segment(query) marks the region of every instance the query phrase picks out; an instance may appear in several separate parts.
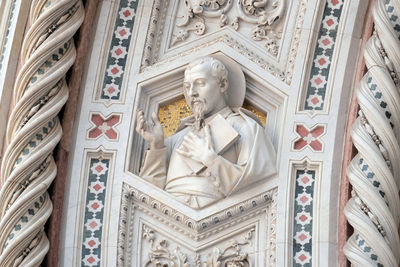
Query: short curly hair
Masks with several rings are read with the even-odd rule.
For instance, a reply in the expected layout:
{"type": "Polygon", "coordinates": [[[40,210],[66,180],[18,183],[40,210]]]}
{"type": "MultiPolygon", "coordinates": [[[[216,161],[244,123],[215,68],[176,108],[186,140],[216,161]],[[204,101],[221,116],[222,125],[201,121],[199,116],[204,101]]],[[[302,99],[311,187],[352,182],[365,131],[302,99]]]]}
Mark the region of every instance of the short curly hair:
{"type": "Polygon", "coordinates": [[[217,78],[220,84],[225,83],[228,81],[228,72],[224,64],[220,61],[219,60],[209,56],[206,57],[200,58],[190,63],[185,70],[185,76],[188,71],[189,71],[196,66],[206,64],[210,64],[211,68],[211,75],[216,78],[217,78]]]}

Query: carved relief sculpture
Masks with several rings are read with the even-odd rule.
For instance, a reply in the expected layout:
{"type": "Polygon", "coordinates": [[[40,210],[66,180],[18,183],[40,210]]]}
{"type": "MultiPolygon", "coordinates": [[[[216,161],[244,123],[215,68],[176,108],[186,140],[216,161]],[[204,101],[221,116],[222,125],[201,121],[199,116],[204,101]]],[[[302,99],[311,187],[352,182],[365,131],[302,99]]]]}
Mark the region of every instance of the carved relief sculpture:
{"type": "Polygon", "coordinates": [[[215,56],[202,58],[188,65],[185,71],[183,88],[185,99],[194,114],[182,120],[175,134],[165,139],[161,125],[155,113],[152,114],[152,124],[146,122],[142,110],[137,112],[136,130],[149,144],[149,149],[145,153],[143,162],[140,172],[141,177],[175,196],[178,200],[193,208],[202,208],[228,196],[249,185],[267,178],[275,173],[275,152],[272,143],[254,114],[242,108],[245,94],[245,81],[243,73],[240,68],[234,61],[222,56],[215,56]]]}
{"type": "Polygon", "coordinates": [[[254,41],[259,42],[263,41],[264,46],[269,53],[275,56],[278,54],[278,50],[281,37],[281,30],[279,22],[284,13],[284,8],[285,4],[283,0],[277,0],[273,1],[267,0],[186,0],[182,2],[184,6],[184,13],[181,19],[177,21],[176,25],[179,30],[174,33],[174,37],[172,41],[172,46],[189,38],[191,32],[200,37],[205,34],[209,25],[216,22],[210,22],[210,19],[217,19],[220,27],[231,26],[235,31],[239,31],[242,25],[246,24],[246,29],[243,33],[250,36],[254,41]]]}
{"type": "Polygon", "coordinates": [[[145,267],[156,266],[166,266],[187,267],[191,266],[202,267],[218,267],[222,266],[233,267],[250,267],[252,264],[248,254],[242,251],[243,246],[253,247],[253,233],[256,229],[250,229],[242,239],[244,241],[238,241],[234,239],[229,240],[223,250],[217,247],[213,247],[211,252],[207,253],[207,255],[195,254],[197,255],[187,255],[181,251],[180,247],[176,245],[172,252],[170,246],[170,242],[164,239],[157,241],[158,233],[154,230],[143,224],[143,239],[150,244],[150,251],[148,255],[148,259],[144,265],[145,267]]]}

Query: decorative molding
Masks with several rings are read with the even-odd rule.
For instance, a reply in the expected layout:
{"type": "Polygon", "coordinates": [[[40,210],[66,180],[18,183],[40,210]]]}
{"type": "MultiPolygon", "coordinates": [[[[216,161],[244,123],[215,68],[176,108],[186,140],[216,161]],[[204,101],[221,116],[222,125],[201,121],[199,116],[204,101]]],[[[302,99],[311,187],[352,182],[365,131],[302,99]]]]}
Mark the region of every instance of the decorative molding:
{"type": "Polygon", "coordinates": [[[298,10],[297,15],[297,19],[295,25],[294,35],[293,35],[291,44],[289,52],[288,62],[286,66],[285,77],[286,77],[285,81],[287,84],[291,84],[292,79],[293,75],[293,72],[296,60],[298,48],[299,47],[301,34],[302,33],[304,20],[307,9],[308,0],[304,0],[300,1],[298,10]]]}
{"type": "Polygon", "coordinates": [[[276,237],[275,227],[276,219],[276,205],[277,189],[272,189],[265,193],[256,196],[223,210],[210,215],[198,221],[184,214],[129,185],[124,182],[122,191],[118,238],[118,266],[125,266],[130,260],[126,254],[133,242],[133,238],[132,233],[134,216],[135,212],[139,211],[148,215],[177,232],[187,237],[196,242],[200,241],[233,226],[246,221],[256,216],[266,212],[267,220],[270,222],[269,227],[266,231],[272,239],[265,241],[271,243],[267,244],[268,249],[267,253],[271,263],[275,263],[276,237]]]}
{"type": "Polygon", "coordinates": [[[143,224],[142,231],[143,235],[142,236],[143,240],[149,244],[150,250],[148,257],[144,266],[166,266],[187,267],[191,266],[202,267],[238,266],[248,267],[252,266],[250,258],[255,256],[250,252],[245,252],[243,247],[247,245],[252,247],[254,243],[254,235],[255,229],[251,228],[245,235],[240,238],[242,241],[235,239],[231,239],[228,244],[225,245],[224,250],[217,247],[212,247],[212,252],[205,255],[197,253],[194,255],[187,255],[181,251],[181,249],[178,244],[172,252],[170,248],[170,241],[160,238],[158,232],[147,225],[143,224]]]}
{"type": "MultiPolygon", "coordinates": [[[[5,58],[5,56],[8,40],[9,42],[9,36],[14,17],[15,18],[16,15],[15,14],[16,4],[17,0],[13,0],[11,6],[9,10],[7,24],[6,28],[4,32],[5,32],[4,36],[1,37],[0,42],[1,40],[0,47],[0,73],[1,73],[3,65],[3,62],[5,58]]],[[[8,2],[4,2],[3,7],[6,3],[8,2]]]]}
{"type": "Polygon", "coordinates": [[[147,33],[144,50],[141,67],[146,67],[150,65],[151,65],[152,59],[152,54],[156,52],[153,51],[154,42],[156,38],[157,25],[158,25],[160,19],[164,18],[165,19],[166,14],[165,12],[161,12],[162,4],[164,2],[164,6],[168,6],[169,2],[169,0],[163,1],[161,0],[156,0],[153,4],[149,26],[147,33]]]}
{"type": "Polygon", "coordinates": [[[142,72],[146,71],[150,71],[162,65],[164,65],[186,56],[194,53],[202,49],[221,42],[234,49],[241,54],[245,56],[250,60],[258,65],[258,66],[277,78],[282,81],[286,80],[284,72],[280,70],[274,66],[262,57],[255,53],[227,34],[222,34],[224,35],[219,35],[212,39],[207,41],[206,43],[202,43],[192,48],[185,51],[169,57],[165,60],[159,61],[147,67],[142,66],[142,72]]]}
{"type": "Polygon", "coordinates": [[[398,228],[400,220],[400,200],[399,196],[400,180],[400,167],[398,163],[400,156],[399,140],[400,114],[399,76],[400,68],[400,27],[397,20],[400,13],[400,0],[377,0],[372,7],[375,26],[375,31],[366,44],[364,54],[367,71],[355,90],[360,108],[359,115],[352,127],[351,132],[352,140],[359,153],[352,160],[347,169],[347,174],[352,187],[352,197],[348,202],[344,210],[347,219],[354,229],[354,233],[348,240],[344,247],[344,252],[350,262],[355,266],[398,266],[400,261],[400,241],[398,233],[398,228]]]}
{"type": "Polygon", "coordinates": [[[210,0],[206,1],[202,0],[191,0],[187,1],[182,1],[184,13],[182,17],[178,16],[179,18],[176,24],[176,28],[171,44],[173,47],[176,43],[183,42],[190,37],[191,32],[198,36],[202,36],[208,31],[209,23],[218,23],[220,28],[227,26],[231,27],[236,31],[240,31],[244,24],[248,24],[252,29],[246,29],[243,33],[256,42],[262,42],[265,48],[272,56],[277,56],[281,37],[281,33],[276,29],[276,25],[281,21],[285,11],[285,0],[277,0],[273,2],[262,0],[210,0]]]}
{"type": "Polygon", "coordinates": [[[131,199],[131,203],[135,206],[136,209],[144,209],[138,206],[140,204],[133,204],[139,202],[145,207],[154,210],[173,221],[177,223],[189,233],[188,236],[196,240],[200,240],[207,236],[206,233],[223,224],[226,222],[234,219],[249,213],[263,209],[272,201],[276,189],[267,192],[251,198],[224,210],[211,215],[199,221],[197,221],[186,215],[181,213],[165,204],[162,203],[150,196],[133,187],[125,184],[124,188],[128,186],[131,199]]]}
{"type": "Polygon", "coordinates": [[[276,266],[276,254],[277,246],[276,248],[277,236],[276,230],[277,228],[277,197],[278,191],[276,190],[273,195],[271,204],[270,208],[266,214],[266,219],[268,222],[268,226],[266,230],[268,238],[269,239],[265,240],[267,242],[266,247],[267,248],[266,252],[265,263],[264,265],[273,267],[276,266]]]}
{"type": "Polygon", "coordinates": [[[62,0],[50,2],[43,0],[38,0],[31,3],[29,22],[30,27],[25,36],[21,51],[21,68],[15,82],[13,101],[15,105],[10,117],[7,129],[7,141],[8,145],[1,168],[1,179],[2,187],[0,193],[0,266],[39,266],[50,247],[44,230],[44,226],[52,211],[52,203],[47,190],[56,175],[56,167],[52,153],[62,134],[61,126],[57,115],[68,98],[68,89],[65,79],[65,74],[75,61],[75,50],[73,36],[83,22],[84,12],[81,1],[62,0]]]}
{"type": "MultiPolygon", "coordinates": [[[[153,5],[148,33],[145,44],[145,49],[142,60],[141,68],[141,72],[146,72],[165,64],[169,63],[207,47],[220,42],[224,43],[231,47],[266,71],[280,80],[290,84],[292,80],[294,66],[298,48],[300,43],[300,36],[303,29],[304,18],[306,11],[306,7],[309,0],[302,0],[299,4],[296,14],[295,30],[293,35],[288,58],[286,65],[282,70],[274,66],[270,61],[265,59],[265,55],[261,55],[254,52],[254,49],[250,48],[236,40],[226,32],[216,35],[212,38],[207,38],[206,42],[200,43],[188,49],[175,54],[170,55],[164,59],[159,59],[159,54],[163,31],[165,24],[165,17],[168,11],[169,1],[162,1],[156,0],[153,5]]],[[[236,5],[243,7],[240,3],[245,2],[253,5],[257,2],[266,2],[264,1],[248,1],[244,0],[234,1],[230,0],[226,2],[236,2],[236,5]]],[[[283,1],[280,1],[281,9],[284,6],[283,1]]],[[[273,46],[271,39],[266,41],[273,46]]],[[[226,25],[233,30],[233,27],[226,25]]],[[[193,14],[193,18],[198,15],[193,14]]],[[[283,12],[284,8],[279,11],[283,12]]],[[[204,8],[202,13],[205,13],[204,8]]],[[[252,21],[256,23],[253,19],[252,21]]]]}

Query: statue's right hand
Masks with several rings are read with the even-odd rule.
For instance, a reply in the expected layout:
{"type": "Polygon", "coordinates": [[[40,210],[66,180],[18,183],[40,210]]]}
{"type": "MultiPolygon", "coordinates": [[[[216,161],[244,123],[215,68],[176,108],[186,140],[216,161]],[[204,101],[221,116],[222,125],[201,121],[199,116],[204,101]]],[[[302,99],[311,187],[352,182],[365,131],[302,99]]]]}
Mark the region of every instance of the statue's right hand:
{"type": "Polygon", "coordinates": [[[145,120],[143,111],[141,110],[137,110],[136,119],[136,130],[143,138],[143,139],[149,143],[150,149],[160,149],[164,147],[164,135],[162,127],[158,119],[157,115],[153,112],[151,117],[152,121],[152,125],[151,125],[145,120]]]}

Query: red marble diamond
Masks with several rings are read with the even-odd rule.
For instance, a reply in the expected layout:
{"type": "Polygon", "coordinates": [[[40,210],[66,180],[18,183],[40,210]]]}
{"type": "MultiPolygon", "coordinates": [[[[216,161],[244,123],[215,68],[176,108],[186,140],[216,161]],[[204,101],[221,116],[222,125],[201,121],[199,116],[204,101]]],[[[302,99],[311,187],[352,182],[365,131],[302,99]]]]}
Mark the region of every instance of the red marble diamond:
{"type": "Polygon", "coordinates": [[[303,254],[301,255],[297,258],[301,261],[305,261],[307,258],[307,256],[303,254]]]}
{"type": "Polygon", "coordinates": [[[327,38],[326,38],[322,40],[322,43],[326,46],[330,44],[331,43],[329,39],[327,38]]]}
{"type": "Polygon", "coordinates": [[[322,83],[322,78],[321,80],[319,77],[313,81],[318,85],[322,83]]]}
{"type": "Polygon", "coordinates": [[[95,169],[96,171],[100,173],[103,169],[104,168],[100,165],[98,165],[95,169]]]}
{"type": "Polygon", "coordinates": [[[96,245],[96,242],[94,240],[90,240],[88,243],[88,245],[92,247],[96,245]]]}
{"type": "Polygon", "coordinates": [[[123,30],[119,31],[119,33],[122,37],[123,36],[127,33],[125,29],[121,29],[123,30]]]}
{"type": "Polygon", "coordinates": [[[331,0],[332,5],[334,6],[338,4],[340,2],[337,0],[331,0]]]}
{"type": "Polygon", "coordinates": [[[307,220],[309,218],[307,216],[303,214],[303,215],[298,218],[303,222],[307,220]]]}
{"type": "Polygon", "coordinates": [[[129,17],[131,14],[129,10],[127,10],[123,12],[123,14],[125,17],[129,17]]]}
{"type": "Polygon", "coordinates": [[[102,187],[102,186],[98,184],[96,184],[93,188],[97,191],[98,191],[103,188],[102,187]]]}
{"type": "Polygon", "coordinates": [[[319,103],[319,99],[316,97],[315,97],[311,99],[311,101],[314,105],[318,103],[319,103]]]}
{"type": "Polygon", "coordinates": [[[318,62],[321,66],[325,64],[326,62],[327,61],[323,58],[322,58],[318,60],[318,62]]]}
{"type": "Polygon", "coordinates": [[[94,203],[90,206],[95,210],[96,210],[100,207],[99,206],[97,202],[94,203]]]}
{"type": "MultiPolygon", "coordinates": [[[[303,232],[298,238],[302,241],[304,241],[307,237],[303,232]]],[[[90,245],[90,244],[89,243],[89,245],[90,245]]]]}
{"type": "Polygon", "coordinates": [[[97,223],[94,221],[93,221],[88,225],[92,228],[96,228],[97,227],[97,223]]]}
{"type": "Polygon", "coordinates": [[[309,178],[305,176],[305,177],[302,178],[302,182],[305,184],[307,184],[309,182],[309,178]]]}
{"type": "Polygon", "coordinates": [[[96,261],[95,260],[92,256],[88,258],[87,261],[91,264],[96,261]]]}
{"type": "Polygon", "coordinates": [[[111,69],[111,71],[114,75],[118,73],[119,71],[117,67],[113,67],[115,68],[111,69]]]}
{"type": "Polygon", "coordinates": [[[119,48],[116,50],[115,49],[115,53],[117,56],[121,55],[123,51],[119,48]]]}
{"type": "Polygon", "coordinates": [[[308,201],[308,197],[306,196],[302,196],[300,199],[301,202],[304,203],[308,201]]]}
{"type": "Polygon", "coordinates": [[[326,22],[328,26],[330,26],[334,24],[335,22],[334,23],[333,19],[328,19],[330,20],[326,20],[328,21],[326,22]]]}
{"type": "Polygon", "coordinates": [[[111,94],[114,92],[115,92],[115,88],[111,86],[106,90],[111,94]]]}

